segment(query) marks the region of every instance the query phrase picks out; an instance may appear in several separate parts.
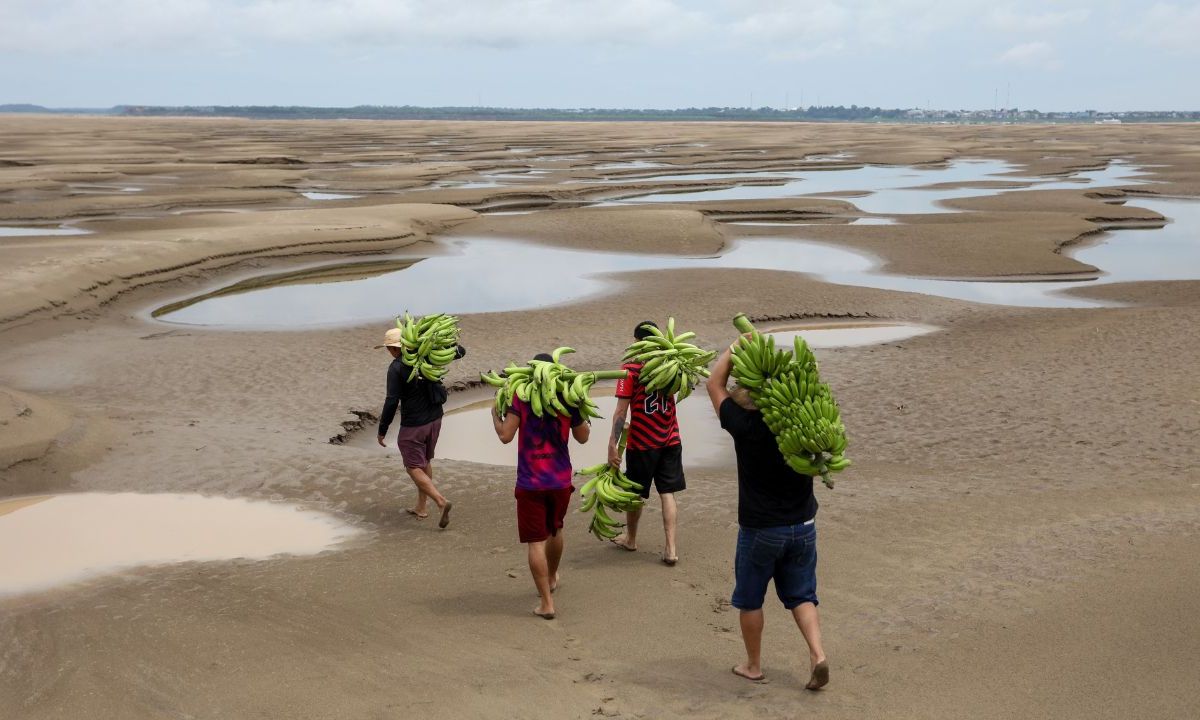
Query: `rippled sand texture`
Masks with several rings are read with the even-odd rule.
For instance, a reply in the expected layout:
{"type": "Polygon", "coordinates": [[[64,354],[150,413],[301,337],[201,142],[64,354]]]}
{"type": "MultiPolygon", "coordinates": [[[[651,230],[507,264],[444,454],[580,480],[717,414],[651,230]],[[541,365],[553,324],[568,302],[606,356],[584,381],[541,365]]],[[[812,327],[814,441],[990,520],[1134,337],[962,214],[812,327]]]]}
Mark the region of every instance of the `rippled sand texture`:
{"type": "MultiPolygon", "coordinates": [[[[0,720],[81,717],[585,717],[1062,718],[1198,716],[1200,491],[1200,282],[1184,280],[1087,284],[1072,292],[1108,307],[1015,307],[823,281],[796,268],[679,266],[608,274],[606,289],[566,304],[463,316],[467,357],[452,367],[450,385],[469,394],[477,373],[567,343],[579,368],[613,368],[636,321],[673,314],[709,348],[730,342],[735,311],[782,327],[814,322],[915,323],[940,329],[920,337],[818,351],[851,433],[854,467],[820,497],[821,606],[834,683],[822,694],[803,693],[806,660],[792,622],[768,596],[764,685],[750,685],[728,673],[741,651],[731,593],[737,492],[729,462],[689,466],[681,505],[680,565],[662,566],[657,498],[651,500],[638,553],[625,553],[587,537],[581,515],[570,515],[557,621],[530,618],[534,596],[514,527],[511,467],[439,459],[436,479],[456,506],[447,531],[404,514],[412,495],[395,450],[371,444],[388,359],[373,349],[386,322],[261,332],[172,325],[148,317],[167,302],[272,274],[292,288],[390,272],[401,257],[444,255],[455,238],[520,238],[539,247],[694,257],[719,255],[743,237],[806,240],[875,256],[887,274],[944,278],[1095,277],[1098,269],[1069,251],[1098,242],[1101,229],[1162,226],[1163,214],[1137,203],[1146,194],[1200,197],[1200,151],[1194,126],[955,126],[322,122],[0,117],[0,227],[89,230],[86,235],[0,233],[0,499],[74,492],[163,492],[293,500],[332,512],[367,531],[346,549],[312,556],[139,568],[70,588],[0,599],[0,720]],[[874,214],[850,187],[833,196],[622,202],[672,190],[735,187],[728,179],[677,176],[798,171],[872,164],[933,168],[968,158],[1014,167],[923,214],[874,214]],[[1112,158],[1145,169],[1136,181],[1070,186],[1078,171],[1101,171],[1112,158]],[[313,271],[318,264],[373,263],[313,271]]],[[[479,273],[479,286],[556,282],[533,262],[520,273],[479,273]]],[[[384,292],[377,305],[386,316],[397,300],[384,292]]],[[[1156,255],[1152,229],[1137,237],[1156,255]]]]}

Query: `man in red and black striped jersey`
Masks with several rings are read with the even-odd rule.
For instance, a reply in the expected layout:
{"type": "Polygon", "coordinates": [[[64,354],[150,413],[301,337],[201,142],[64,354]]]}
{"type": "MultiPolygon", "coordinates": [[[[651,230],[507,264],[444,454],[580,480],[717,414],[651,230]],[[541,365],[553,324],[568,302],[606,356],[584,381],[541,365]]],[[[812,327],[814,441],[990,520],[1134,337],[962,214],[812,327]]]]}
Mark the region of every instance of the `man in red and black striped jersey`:
{"type": "MultiPolygon", "coordinates": [[[[613,428],[609,444],[609,462],[618,467],[621,461],[618,445],[629,413],[630,430],[627,443],[625,472],[630,479],[642,486],[641,496],[648,499],[653,484],[660,495],[665,535],[665,544],[662,559],[668,565],[674,565],[678,558],[675,538],[677,510],[674,493],[686,488],[681,456],[681,444],[674,395],[647,392],[640,380],[641,363],[627,363],[623,367],[628,373],[617,383],[616,394],[618,401],[613,417],[613,428]]],[[[612,541],[628,551],[636,551],[638,523],[641,513],[640,509],[627,513],[626,532],[612,541]]],[[[634,336],[638,341],[650,335],[647,326],[658,327],[651,321],[646,321],[635,327],[634,336]]]]}

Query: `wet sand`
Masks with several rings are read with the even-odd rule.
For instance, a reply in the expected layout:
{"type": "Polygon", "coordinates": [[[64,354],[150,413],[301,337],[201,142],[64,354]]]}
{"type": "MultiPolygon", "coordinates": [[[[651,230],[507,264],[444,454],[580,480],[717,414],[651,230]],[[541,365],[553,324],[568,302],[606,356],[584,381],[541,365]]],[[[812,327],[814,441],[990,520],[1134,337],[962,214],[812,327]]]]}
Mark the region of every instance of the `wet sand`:
{"type": "Polygon", "coordinates": [[[729,228],[718,219],[778,214],[829,220],[795,234],[876,254],[895,272],[951,277],[1093,272],[1060,252],[1114,221],[1156,221],[1119,189],[1048,190],[952,201],[959,213],[906,217],[900,226],[850,225],[853,198],[773,200],[686,207],[567,208],[589,192],[577,188],[602,165],[641,159],[710,172],[800,166],[805,156],[848,155],[828,162],[937,163],[961,156],[1009,160],[1038,176],[1096,167],[1112,155],[1149,168],[1157,184],[1136,191],[1200,197],[1200,156],[1191,126],[941,126],[288,122],[0,117],[0,223],[17,226],[66,222],[93,235],[0,238],[0,391],[0,499],[65,491],[197,492],[233,497],[300,500],[367,530],[367,541],[312,557],[148,567],[74,588],[0,599],[0,718],[125,717],[788,717],[811,712],[828,718],[1197,717],[1200,515],[1199,281],[1143,282],[1080,288],[1076,293],[1128,305],[1088,309],[1013,308],[823,283],[795,272],[690,268],[614,275],[614,292],[561,307],[463,317],[468,356],[452,368],[451,385],[468,389],[479,372],[567,343],[577,368],[614,367],[636,321],[670,314],[711,348],[732,339],[729,318],[739,310],[780,327],[818,320],[921,323],[941,330],[888,344],[823,350],[822,369],[841,401],[855,463],[832,491],[820,490],[821,610],[834,681],[824,693],[804,693],[806,657],[791,621],[769,596],[763,659],[771,684],[751,686],[728,673],[742,652],[730,595],[737,489],[728,468],[691,468],[681,505],[680,565],[663,567],[656,498],[651,500],[639,553],[623,553],[588,536],[581,514],[570,514],[557,621],[530,620],[534,594],[514,528],[511,468],[441,460],[436,479],[456,506],[447,531],[404,514],[413,494],[394,457],[379,447],[328,443],[380,409],[387,358],[371,348],[385,327],[378,324],[281,332],[227,331],[155,323],[145,313],[191,290],[255,272],[284,273],[323,259],[377,261],[396,249],[436,249],[439,235],[489,233],[563,247],[692,255],[717,252],[733,235],[778,229],[729,228]],[[428,181],[525,165],[554,171],[518,188],[429,189],[428,181]],[[492,217],[475,211],[500,202],[552,209],[492,217]],[[112,183],[114,193],[71,195],[70,183],[112,183]],[[361,195],[351,200],[304,200],[301,191],[361,195]],[[252,212],[172,215],[172,210],[209,207],[252,212]]]}

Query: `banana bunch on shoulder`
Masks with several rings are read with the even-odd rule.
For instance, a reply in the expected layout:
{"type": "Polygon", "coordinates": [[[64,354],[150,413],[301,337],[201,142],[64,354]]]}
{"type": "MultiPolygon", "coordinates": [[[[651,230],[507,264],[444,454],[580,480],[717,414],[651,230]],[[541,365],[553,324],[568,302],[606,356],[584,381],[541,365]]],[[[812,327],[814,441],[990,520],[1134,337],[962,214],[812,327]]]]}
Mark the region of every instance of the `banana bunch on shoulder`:
{"type": "Polygon", "coordinates": [[[801,475],[820,476],[828,487],[834,487],[830,474],[844,469],[851,464],[844,454],[847,446],[845,427],[840,418],[840,410],[827,383],[821,382],[815,357],[802,337],[796,336],[791,350],[775,348],[773,337],[760,334],[743,314],[734,317],[735,328],[751,336],[741,338],[732,351],[732,376],[748,390],[790,467],[801,475]]]}
{"type": "Polygon", "coordinates": [[[503,418],[516,398],[528,403],[536,416],[555,415],[567,416],[573,408],[585,418],[601,417],[595,404],[589,396],[590,387],[599,379],[618,379],[625,376],[625,371],[575,371],[560,362],[562,355],[575,352],[571,347],[560,347],[553,351],[551,361],[533,360],[527,365],[521,367],[511,362],[502,375],[492,372],[481,374],[481,380],[497,388],[494,407],[497,415],[503,418]]]}
{"type": "Polygon", "coordinates": [[[627,349],[623,359],[643,364],[639,374],[641,384],[651,393],[657,392],[666,395],[676,394],[678,401],[686,398],[701,379],[709,376],[708,366],[716,356],[716,352],[702,350],[688,341],[696,336],[694,332],[687,332],[676,335],[674,330],[675,320],[670,317],[665,332],[651,325],[644,326],[651,334],[644,339],[633,343],[627,349]]]}
{"type": "Polygon", "coordinates": [[[626,512],[640,508],[644,501],[635,491],[640,491],[642,486],[632,481],[619,469],[607,463],[597,465],[580,470],[575,474],[590,477],[579,490],[582,501],[580,512],[593,512],[593,517],[588,530],[599,539],[611,539],[617,536],[617,530],[624,525],[614,520],[607,511],[626,512]]]}
{"type": "Polygon", "coordinates": [[[413,369],[408,378],[412,382],[418,375],[432,382],[439,382],[445,377],[449,363],[457,358],[459,335],[458,318],[442,313],[414,318],[407,312],[402,316],[397,316],[396,325],[402,332],[402,361],[413,369]]]}

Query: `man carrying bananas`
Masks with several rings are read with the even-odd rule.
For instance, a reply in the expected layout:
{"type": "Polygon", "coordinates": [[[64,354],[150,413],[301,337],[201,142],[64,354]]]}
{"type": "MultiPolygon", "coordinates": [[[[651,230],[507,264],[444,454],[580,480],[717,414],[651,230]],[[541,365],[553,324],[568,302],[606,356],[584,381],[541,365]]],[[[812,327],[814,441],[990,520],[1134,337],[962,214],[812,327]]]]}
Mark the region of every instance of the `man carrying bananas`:
{"type": "MultiPolygon", "coordinates": [[[[616,395],[618,402],[613,415],[613,422],[608,451],[609,464],[620,468],[621,458],[619,446],[628,415],[630,419],[625,457],[627,477],[641,486],[640,496],[648,500],[652,482],[656,486],[661,500],[665,539],[662,562],[673,566],[678,560],[676,540],[677,507],[674,493],[685,490],[686,484],[682,464],[682,452],[674,395],[662,392],[648,392],[640,380],[641,363],[631,362],[623,365],[628,375],[617,382],[616,395]]],[[[626,532],[611,541],[628,551],[636,551],[638,523],[642,511],[641,507],[626,513],[626,532]]],[[[658,327],[653,321],[644,321],[635,327],[634,336],[639,342],[651,334],[647,327],[658,327]]]]}
{"type": "MultiPolygon", "coordinates": [[[[443,406],[448,396],[446,389],[440,381],[432,381],[417,373],[403,359],[403,331],[397,327],[386,331],[384,343],[376,348],[386,347],[393,358],[387,372],[387,396],[380,416],[377,441],[380,446],[386,447],[385,436],[398,408],[400,412],[400,427],[397,434],[397,442],[407,473],[418,490],[416,504],[405,512],[419,519],[428,518],[427,501],[432,499],[441,514],[438,526],[444,529],[449,523],[449,516],[452,505],[439,491],[434,483],[432,462],[443,415],[443,406]]],[[[464,357],[466,352],[462,345],[457,345],[454,355],[455,359],[464,357]]]]}
{"type": "Polygon", "coordinates": [[[740,611],[740,625],[747,656],[746,661],[733,667],[733,673],[756,683],[765,679],[761,669],[761,643],[764,621],[762,608],[768,584],[774,579],[776,593],[786,608],[790,610],[810,650],[811,676],[805,688],[815,691],[829,682],[829,671],[821,639],[816,590],[816,541],[815,518],[818,505],[813,492],[813,476],[796,473],[787,463],[774,436],[744,387],[727,390],[732,364],[732,346],[719,357],[706,386],[722,427],[733,437],[738,473],[738,515],[739,529],[735,560],[735,585],[731,604],[740,611]]]}
{"type": "MultiPolygon", "coordinates": [[[[494,407],[492,416],[495,432],[502,443],[509,444],[519,432],[517,474],[515,492],[519,541],[527,545],[528,564],[541,601],[532,613],[549,621],[556,616],[553,595],[559,580],[558,570],[564,546],[562,530],[571,495],[574,491],[568,441],[570,436],[580,443],[586,443],[590,435],[590,425],[575,408],[567,406],[567,414],[551,412],[536,414],[529,403],[514,396],[511,407],[502,419],[494,407]]],[[[555,358],[542,352],[533,359],[552,363],[555,358]]]]}

